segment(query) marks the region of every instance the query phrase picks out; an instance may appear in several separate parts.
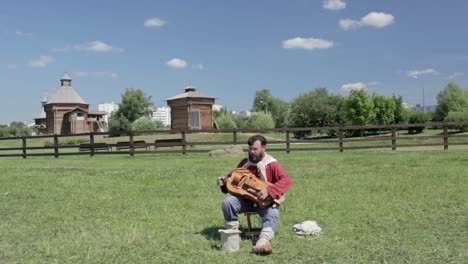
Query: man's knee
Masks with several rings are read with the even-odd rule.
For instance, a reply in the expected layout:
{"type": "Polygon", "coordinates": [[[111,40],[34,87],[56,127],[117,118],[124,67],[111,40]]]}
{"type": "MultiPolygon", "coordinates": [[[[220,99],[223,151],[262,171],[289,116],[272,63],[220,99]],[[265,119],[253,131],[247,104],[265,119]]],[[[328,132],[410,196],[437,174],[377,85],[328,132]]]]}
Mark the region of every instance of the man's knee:
{"type": "Polygon", "coordinates": [[[239,203],[238,199],[234,196],[228,196],[224,198],[222,205],[222,209],[224,210],[237,207],[237,206],[239,203]]]}

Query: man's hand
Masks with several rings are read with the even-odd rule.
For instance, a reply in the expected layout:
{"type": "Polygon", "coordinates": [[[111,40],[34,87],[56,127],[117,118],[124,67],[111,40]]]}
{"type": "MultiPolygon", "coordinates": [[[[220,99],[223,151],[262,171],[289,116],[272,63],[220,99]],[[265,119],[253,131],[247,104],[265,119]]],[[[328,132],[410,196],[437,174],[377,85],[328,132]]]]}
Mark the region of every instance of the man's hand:
{"type": "Polygon", "coordinates": [[[257,197],[262,200],[264,200],[269,196],[268,192],[266,188],[261,189],[257,194],[257,197]]]}
{"type": "Polygon", "coordinates": [[[222,177],[218,177],[217,180],[217,185],[220,186],[224,186],[226,183],[226,178],[222,177]]]}

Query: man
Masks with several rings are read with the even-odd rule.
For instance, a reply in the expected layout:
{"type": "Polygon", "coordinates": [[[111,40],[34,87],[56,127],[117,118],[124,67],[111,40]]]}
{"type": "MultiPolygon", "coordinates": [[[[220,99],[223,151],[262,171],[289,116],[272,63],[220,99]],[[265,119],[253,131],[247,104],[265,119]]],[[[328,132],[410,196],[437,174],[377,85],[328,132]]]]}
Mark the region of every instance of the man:
{"type": "MultiPolygon", "coordinates": [[[[248,140],[249,150],[249,156],[241,161],[237,167],[241,167],[246,168],[252,172],[259,179],[273,184],[259,191],[258,198],[263,199],[270,197],[276,200],[281,198],[284,193],[291,187],[292,181],[290,177],[278,161],[265,152],[267,143],[265,137],[257,135],[252,137],[248,140]]],[[[258,212],[262,219],[262,229],[256,244],[252,249],[252,253],[272,253],[273,250],[270,243],[278,226],[280,213],[278,207],[274,207],[262,208],[253,202],[236,196],[228,196],[223,200],[222,209],[226,223],[225,224],[225,229],[238,229],[239,225],[238,216],[241,213],[254,211],[258,212]]],[[[226,179],[222,177],[218,177],[217,182],[223,192],[227,194],[227,189],[225,185],[226,179]]]]}

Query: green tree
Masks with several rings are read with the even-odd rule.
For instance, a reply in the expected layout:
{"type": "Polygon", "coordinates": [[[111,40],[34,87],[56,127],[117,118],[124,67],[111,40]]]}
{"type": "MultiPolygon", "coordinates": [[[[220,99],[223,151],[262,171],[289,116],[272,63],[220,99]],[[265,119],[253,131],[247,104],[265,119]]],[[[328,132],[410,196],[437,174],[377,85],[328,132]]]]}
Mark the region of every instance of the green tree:
{"type": "Polygon", "coordinates": [[[160,121],[150,119],[152,118],[146,117],[145,116],[135,120],[132,124],[132,130],[142,131],[147,130],[156,130],[164,128],[166,128],[162,122],[160,121]]]}
{"type": "MultiPolygon", "coordinates": [[[[461,122],[468,121],[468,111],[463,111],[465,112],[449,112],[447,116],[444,121],[449,122],[461,122]]],[[[464,132],[468,131],[468,125],[454,125],[456,126],[451,126],[448,128],[457,130],[460,132],[464,132]]]]}
{"type": "Polygon", "coordinates": [[[272,96],[269,89],[263,89],[256,92],[254,99],[252,110],[254,112],[261,112],[270,113],[275,123],[276,127],[286,127],[286,118],[288,113],[289,103],[278,98],[272,96]]]}
{"type": "Polygon", "coordinates": [[[275,124],[271,114],[270,113],[260,112],[253,112],[250,117],[247,126],[249,128],[274,128],[275,124]]]}
{"type": "Polygon", "coordinates": [[[408,122],[409,114],[409,110],[404,108],[403,104],[403,100],[401,96],[395,96],[391,96],[395,103],[394,118],[394,122],[392,123],[399,124],[404,124],[408,122]]]}
{"type": "Polygon", "coordinates": [[[142,117],[150,115],[153,104],[151,101],[151,96],[148,97],[144,95],[143,91],[136,89],[127,88],[122,96],[122,101],[119,105],[119,109],[111,115],[109,122],[109,130],[112,135],[120,135],[122,131],[131,130],[131,126],[133,122],[142,117]]]}
{"type": "Polygon", "coordinates": [[[222,129],[237,128],[237,125],[235,121],[235,117],[226,109],[225,108],[221,108],[220,111],[214,111],[213,114],[216,121],[218,125],[218,127],[222,129]]]}
{"type": "MultiPolygon", "coordinates": [[[[430,113],[426,113],[419,111],[411,111],[409,117],[409,124],[413,124],[428,123],[431,119],[431,115],[430,113]]],[[[425,127],[423,126],[419,126],[417,127],[412,127],[408,128],[408,131],[410,134],[421,133],[424,131],[425,127]]]]}
{"type": "Polygon", "coordinates": [[[362,90],[352,90],[349,95],[345,102],[347,111],[347,114],[346,114],[348,122],[353,125],[367,125],[372,124],[373,120],[375,120],[374,106],[372,101],[366,91],[362,90]]]}
{"type": "MultiPolygon", "coordinates": [[[[288,117],[288,127],[321,127],[343,125],[345,121],[344,102],[344,98],[338,95],[333,95],[328,92],[326,88],[318,88],[310,92],[299,96],[291,103],[290,111],[288,117]]],[[[300,138],[309,135],[311,132],[296,132],[295,136],[300,138]]]]}
{"type": "Polygon", "coordinates": [[[378,95],[374,93],[372,97],[373,108],[374,116],[374,121],[371,123],[378,125],[386,125],[394,123],[395,121],[396,101],[392,98],[388,98],[384,96],[380,95],[378,95]]]}
{"type": "Polygon", "coordinates": [[[459,85],[452,81],[451,80],[447,86],[444,89],[438,93],[437,98],[438,103],[434,115],[434,120],[441,121],[445,119],[449,112],[453,111],[456,112],[461,112],[467,109],[468,103],[468,97],[467,99],[468,94],[467,90],[461,88],[459,85]]]}

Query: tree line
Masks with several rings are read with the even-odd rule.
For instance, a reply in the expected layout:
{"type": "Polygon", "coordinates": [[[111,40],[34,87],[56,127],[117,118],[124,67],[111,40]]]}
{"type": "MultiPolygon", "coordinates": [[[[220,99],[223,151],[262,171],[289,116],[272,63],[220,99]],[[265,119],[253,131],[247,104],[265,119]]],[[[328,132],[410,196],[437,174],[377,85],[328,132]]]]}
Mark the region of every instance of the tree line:
{"type": "Polygon", "coordinates": [[[13,122],[8,125],[4,124],[0,125],[0,137],[12,137],[27,136],[31,136],[34,131],[34,128],[30,127],[29,127],[22,122],[13,122]]]}
{"type": "MultiPolygon", "coordinates": [[[[263,128],[304,127],[318,127],[356,125],[360,126],[369,125],[377,125],[426,123],[432,121],[449,121],[453,122],[468,121],[468,90],[462,88],[452,80],[437,96],[437,106],[435,112],[425,113],[421,111],[412,111],[404,107],[402,97],[397,95],[388,97],[375,93],[369,94],[363,90],[352,90],[347,97],[329,92],[326,88],[318,88],[297,97],[289,103],[279,98],[272,96],[270,90],[266,89],[257,91],[254,98],[251,118],[238,118],[225,109],[214,114],[220,128],[263,128]]],[[[423,127],[410,128],[410,133],[422,133],[423,127]]],[[[468,131],[465,127],[453,127],[461,131],[468,131]]],[[[296,136],[303,137],[309,133],[296,133],[296,136]]]]}
{"type": "MultiPolygon", "coordinates": [[[[253,113],[248,117],[236,117],[232,112],[225,108],[214,112],[214,116],[219,128],[274,128],[297,127],[321,127],[355,125],[359,126],[370,125],[381,125],[415,123],[426,123],[432,121],[468,121],[468,90],[462,88],[451,80],[446,87],[437,94],[437,106],[435,112],[427,113],[406,109],[403,104],[403,98],[397,94],[389,97],[375,93],[370,94],[363,90],[352,90],[347,97],[333,93],[324,88],[318,88],[298,96],[290,102],[285,101],[272,95],[269,89],[256,91],[251,109],[253,113]]],[[[153,121],[150,117],[152,104],[150,96],[146,96],[140,89],[126,89],[122,95],[122,101],[119,105],[119,110],[112,114],[109,121],[109,131],[114,135],[120,135],[121,131],[134,130],[153,130],[167,128],[159,121],[153,121]]],[[[410,133],[422,132],[423,127],[410,128],[410,133]]],[[[299,137],[305,137],[309,133],[295,133],[299,137]]],[[[462,131],[468,130],[466,127],[453,127],[462,131]]]]}

